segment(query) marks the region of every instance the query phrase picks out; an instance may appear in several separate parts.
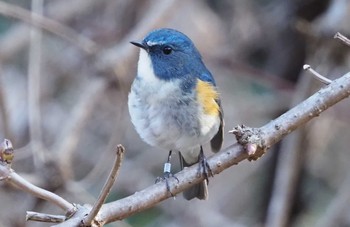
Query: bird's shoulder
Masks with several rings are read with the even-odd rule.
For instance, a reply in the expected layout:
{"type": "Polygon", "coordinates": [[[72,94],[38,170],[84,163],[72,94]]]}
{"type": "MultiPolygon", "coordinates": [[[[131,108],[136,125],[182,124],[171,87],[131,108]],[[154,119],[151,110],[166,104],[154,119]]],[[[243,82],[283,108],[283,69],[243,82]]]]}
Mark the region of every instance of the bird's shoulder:
{"type": "Polygon", "coordinates": [[[196,89],[198,101],[202,104],[204,111],[205,114],[214,115],[219,115],[220,109],[220,101],[219,94],[216,88],[215,82],[211,74],[209,73],[205,73],[197,77],[196,89]]]}

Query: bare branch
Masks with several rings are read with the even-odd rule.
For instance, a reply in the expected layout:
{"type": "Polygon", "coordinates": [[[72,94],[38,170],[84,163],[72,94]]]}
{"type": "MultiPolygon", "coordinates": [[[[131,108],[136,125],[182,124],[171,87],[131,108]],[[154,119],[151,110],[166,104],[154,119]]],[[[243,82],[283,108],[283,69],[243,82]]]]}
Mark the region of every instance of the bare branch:
{"type": "Polygon", "coordinates": [[[107,197],[108,196],[113,185],[117,177],[124,156],[125,150],[123,146],[119,144],[116,149],[116,156],[115,160],[114,165],[106,182],[101,192],[99,197],[88,216],[84,218],[83,223],[88,226],[90,226],[97,214],[100,210],[107,197]]]}
{"type": "MultiPolygon", "coordinates": [[[[300,126],[318,116],[324,111],[341,100],[347,98],[350,94],[350,72],[342,77],[336,80],[284,114],[259,129],[251,129],[242,127],[245,131],[247,142],[244,146],[240,144],[234,144],[230,146],[209,158],[208,162],[215,174],[217,174],[233,165],[237,164],[246,159],[256,159],[263,155],[266,150],[300,126]],[[248,143],[258,144],[258,150],[253,156],[249,156],[243,147],[248,143]],[[253,142],[248,138],[254,138],[253,142]]],[[[146,209],[172,196],[166,191],[164,183],[158,183],[134,194],[130,196],[117,201],[105,204],[96,218],[99,223],[107,223],[125,218],[135,213],[146,209]]],[[[171,178],[169,182],[172,194],[177,194],[194,184],[204,180],[203,176],[197,178],[197,166],[192,166],[176,174],[179,182],[171,178]]]]}
{"type": "Polygon", "coordinates": [[[56,21],[38,14],[30,12],[20,7],[1,1],[0,2],[0,14],[5,16],[14,18],[19,19],[34,26],[39,27],[59,36],[71,42],[79,47],[87,53],[92,54],[96,52],[99,48],[95,42],[79,34],[72,29],[63,25],[56,21]]]}

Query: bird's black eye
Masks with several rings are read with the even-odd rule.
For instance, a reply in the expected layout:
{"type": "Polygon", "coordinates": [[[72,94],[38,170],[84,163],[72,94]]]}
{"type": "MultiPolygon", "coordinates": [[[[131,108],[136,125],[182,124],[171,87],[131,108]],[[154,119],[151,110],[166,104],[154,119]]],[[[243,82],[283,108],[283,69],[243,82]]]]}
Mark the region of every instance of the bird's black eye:
{"type": "Polygon", "coordinates": [[[163,53],[166,55],[172,54],[171,53],[173,49],[171,47],[167,46],[166,45],[163,49],[163,53]]]}

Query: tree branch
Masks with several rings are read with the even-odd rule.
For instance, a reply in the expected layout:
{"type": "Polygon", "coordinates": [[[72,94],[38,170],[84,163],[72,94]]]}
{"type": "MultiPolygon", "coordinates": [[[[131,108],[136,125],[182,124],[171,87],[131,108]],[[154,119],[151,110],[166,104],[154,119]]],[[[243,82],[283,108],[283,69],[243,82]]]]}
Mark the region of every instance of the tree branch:
{"type": "MultiPolygon", "coordinates": [[[[310,120],[318,116],[324,111],[341,100],[347,98],[350,94],[350,73],[347,74],[331,83],[304,101],[271,122],[260,128],[250,128],[242,125],[235,128],[234,132],[239,142],[226,148],[209,158],[208,162],[214,174],[218,174],[224,170],[246,159],[255,160],[262,156],[264,152],[287,135],[310,120]],[[256,148],[256,153],[248,154],[245,148],[255,144],[256,148]]],[[[164,182],[160,182],[145,189],[125,198],[109,203],[103,205],[95,220],[100,226],[113,221],[120,220],[151,207],[164,200],[172,196],[167,192],[166,187],[164,182]]],[[[19,176],[9,167],[2,164],[0,167],[0,176],[2,180],[6,180],[11,184],[23,190],[53,203],[70,213],[75,212],[76,206],[66,201],[57,195],[37,187],[31,184],[19,176]]],[[[197,183],[204,180],[203,176],[198,177],[197,174],[198,169],[196,165],[183,170],[176,174],[178,181],[170,178],[169,183],[172,194],[177,194],[197,183]]],[[[71,219],[58,226],[75,226],[81,223],[85,215],[89,213],[89,208],[81,206],[77,206],[78,210],[71,219]]]]}
{"type": "Polygon", "coordinates": [[[54,204],[59,207],[63,210],[68,214],[73,213],[76,209],[74,205],[65,200],[61,197],[51,192],[38,187],[32,184],[20,176],[16,173],[8,166],[1,163],[0,164],[0,180],[4,180],[8,183],[15,187],[19,188],[21,190],[29,193],[37,197],[41,198],[54,204]]]}
{"type": "MultiPolygon", "coordinates": [[[[208,162],[214,174],[217,174],[230,167],[246,159],[256,159],[262,156],[266,150],[278,142],[284,137],[296,129],[312,119],[318,116],[327,109],[343,99],[349,97],[350,93],[350,73],[347,74],[321,89],[316,93],[301,103],[274,120],[259,129],[253,129],[245,127],[237,127],[236,131],[241,133],[238,140],[241,144],[236,143],[226,148],[209,158],[208,162]],[[257,152],[250,157],[244,148],[248,144],[258,144],[257,152]]],[[[130,196],[117,201],[105,204],[96,218],[101,223],[108,223],[116,220],[120,220],[153,206],[171,196],[166,190],[164,183],[158,183],[147,188],[130,196]]],[[[203,176],[197,178],[197,166],[192,166],[176,174],[179,182],[171,178],[169,182],[172,194],[176,195],[192,185],[204,180],[203,176]]]]}
{"type": "MultiPolygon", "coordinates": [[[[239,142],[226,148],[207,159],[214,174],[218,174],[224,170],[246,159],[255,160],[262,156],[264,152],[287,135],[310,120],[318,116],[324,111],[341,100],[350,96],[350,73],[347,74],[331,83],[304,101],[271,122],[260,128],[251,128],[243,126],[236,127],[234,131],[239,142]],[[255,143],[257,150],[254,154],[249,155],[245,147],[255,143]]],[[[104,204],[94,220],[101,226],[107,223],[123,219],[151,207],[164,200],[172,196],[167,192],[165,182],[160,182],[125,198],[110,203],[104,204]]],[[[185,169],[176,174],[178,181],[173,179],[169,179],[169,183],[173,196],[192,186],[204,180],[203,176],[198,177],[197,172],[197,165],[185,169]]],[[[78,206],[84,209],[75,213],[71,219],[58,225],[59,226],[78,226],[89,211],[86,207],[78,206]]]]}

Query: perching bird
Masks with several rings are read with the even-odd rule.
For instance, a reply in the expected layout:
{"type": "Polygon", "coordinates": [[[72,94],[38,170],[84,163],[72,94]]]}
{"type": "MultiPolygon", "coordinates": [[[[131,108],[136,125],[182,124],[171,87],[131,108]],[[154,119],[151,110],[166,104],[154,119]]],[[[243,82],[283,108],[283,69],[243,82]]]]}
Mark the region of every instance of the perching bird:
{"type": "MultiPolygon", "coordinates": [[[[216,152],[220,150],[223,142],[223,114],[219,96],[214,79],[204,64],[200,54],[189,37],[176,30],[164,28],[152,31],[140,42],[130,42],[140,48],[137,75],[133,82],[129,96],[128,103],[131,120],[141,138],[149,144],[169,151],[168,161],[164,167],[164,175],[165,179],[171,176],[170,169],[170,159],[172,151],[179,151],[180,160],[182,168],[199,163],[199,173],[204,175],[206,180],[192,187],[184,192],[184,197],[189,200],[196,197],[200,199],[207,199],[208,193],[207,183],[208,175],[212,174],[203,152],[202,146],[210,141],[212,150],[216,152]]],[[[168,184],[166,189],[170,190],[168,184]]]]}

